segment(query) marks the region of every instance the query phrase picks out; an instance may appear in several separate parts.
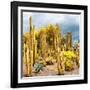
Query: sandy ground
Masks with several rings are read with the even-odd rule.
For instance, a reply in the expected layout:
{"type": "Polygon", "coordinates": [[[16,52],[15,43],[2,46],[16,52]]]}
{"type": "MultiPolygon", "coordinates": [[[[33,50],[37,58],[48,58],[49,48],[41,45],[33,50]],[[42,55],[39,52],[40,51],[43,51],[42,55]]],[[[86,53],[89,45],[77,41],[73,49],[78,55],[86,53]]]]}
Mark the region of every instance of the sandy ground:
{"type": "MultiPolygon", "coordinates": [[[[45,67],[43,67],[42,71],[41,69],[39,73],[35,73],[33,72],[32,76],[48,76],[57,75],[58,73],[57,67],[57,63],[53,64],[55,65],[48,65],[45,67]]],[[[74,70],[70,71],[65,71],[64,75],[70,75],[75,74],[79,74],[79,70],[77,66],[76,65],[75,63],[74,65],[74,70]]]]}

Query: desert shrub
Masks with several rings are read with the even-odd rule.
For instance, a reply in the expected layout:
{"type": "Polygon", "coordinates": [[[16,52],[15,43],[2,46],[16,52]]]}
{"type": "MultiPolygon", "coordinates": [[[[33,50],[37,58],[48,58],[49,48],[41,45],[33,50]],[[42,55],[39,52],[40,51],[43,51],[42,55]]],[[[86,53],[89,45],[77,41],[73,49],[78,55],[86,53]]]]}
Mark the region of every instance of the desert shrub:
{"type": "Polygon", "coordinates": [[[73,68],[74,60],[76,57],[75,53],[72,51],[65,51],[64,54],[65,60],[66,58],[65,63],[65,70],[67,71],[71,71],[73,68]]]}
{"type": "Polygon", "coordinates": [[[44,66],[46,66],[46,62],[43,60],[38,62],[44,66]]]}
{"type": "Polygon", "coordinates": [[[38,59],[36,59],[36,63],[43,64],[41,65],[46,66],[46,62],[42,57],[38,57],[38,59]]]}
{"type": "Polygon", "coordinates": [[[64,56],[68,59],[74,60],[72,59],[76,57],[76,56],[73,51],[64,51],[64,56]]]}
{"type": "Polygon", "coordinates": [[[45,59],[47,65],[52,65],[53,63],[52,59],[53,61],[53,58],[51,57],[47,57],[46,61],[45,59]]]}
{"type": "Polygon", "coordinates": [[[65,65],[65,69],[66,71],[70,71],[73,70],[73,61],[69,60],[66,60],[65,65]]]}

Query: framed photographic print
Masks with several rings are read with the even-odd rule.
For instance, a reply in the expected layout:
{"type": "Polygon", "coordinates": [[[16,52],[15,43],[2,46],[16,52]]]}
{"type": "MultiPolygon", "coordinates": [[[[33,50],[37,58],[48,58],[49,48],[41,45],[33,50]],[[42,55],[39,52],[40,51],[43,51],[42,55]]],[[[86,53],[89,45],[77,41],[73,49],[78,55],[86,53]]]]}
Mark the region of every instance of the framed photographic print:
{"type": "Polygon", "coordinates": [[[18,2],[15,1],[11,2],[11,86],[12,88],[23,87],[46,86],[57,85],[76,84],[87,83],[87,32],[87,6],[77,5],[54,4],[45,3],[25,2],[18,2]]]}

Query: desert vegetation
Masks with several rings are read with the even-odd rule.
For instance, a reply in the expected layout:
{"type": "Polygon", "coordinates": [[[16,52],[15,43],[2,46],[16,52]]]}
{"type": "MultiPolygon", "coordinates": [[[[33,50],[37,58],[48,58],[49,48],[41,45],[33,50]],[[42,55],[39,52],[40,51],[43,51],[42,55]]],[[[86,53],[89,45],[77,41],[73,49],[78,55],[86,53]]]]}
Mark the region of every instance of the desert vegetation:
{"type": "Polygon", "coordinates": [[[54,24],[50,24],[45,27],[41,26],[43,27],[39,28],[39,30],[36,30],[35,26],[33,26],[32,19],[32,17],[30,17],[29,24],[30,22],[30,27],[28,32],[24,33],[23,34],[23,51],[22,49],[23,57],[23,73],[22,73],[24,77],[35,76],[41,76],[56,75],[60,75],[75,74],[79,74],[80,60],[79,46],[79,42],[78,42],[73,45],[72,36],[72,32],[68,32],[64,35],[60,32],[62,31],[59,25],[58,24],[52,25],[54,24]]]}

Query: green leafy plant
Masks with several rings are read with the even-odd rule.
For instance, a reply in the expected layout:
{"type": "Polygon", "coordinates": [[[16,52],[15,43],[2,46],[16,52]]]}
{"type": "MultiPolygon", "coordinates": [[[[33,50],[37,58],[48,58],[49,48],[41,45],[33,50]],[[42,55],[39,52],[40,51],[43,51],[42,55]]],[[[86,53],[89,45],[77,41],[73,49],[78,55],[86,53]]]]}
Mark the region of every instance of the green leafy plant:
{"type": "Polygon", "coordinates": [[[37,74],[41,69],[42,71],[43,65],[44,64],[37,63],[34,65],[35,71],[37,74]]]}

